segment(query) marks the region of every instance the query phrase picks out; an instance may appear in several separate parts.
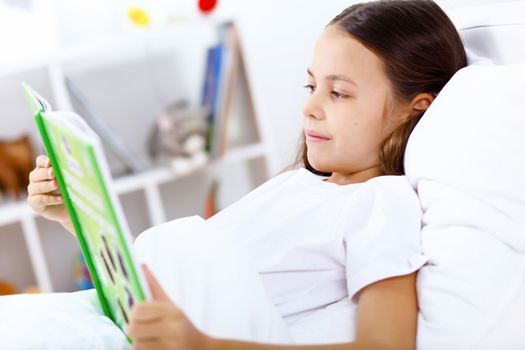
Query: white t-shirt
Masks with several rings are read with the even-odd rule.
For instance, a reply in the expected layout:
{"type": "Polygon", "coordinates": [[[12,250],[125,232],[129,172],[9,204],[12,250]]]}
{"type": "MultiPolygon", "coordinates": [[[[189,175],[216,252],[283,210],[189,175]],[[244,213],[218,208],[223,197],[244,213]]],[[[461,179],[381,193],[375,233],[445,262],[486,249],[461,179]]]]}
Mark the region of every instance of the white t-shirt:
{"type": "Polygon", "coordinates": [[[354,340],[355,294],[364,287],[382,279],[403,275],[416,271],[426,262],[420,247],[421,211],[419,200],[405,176],[380,176],[359,184],[339,185],[325,181],[320,177],[303,168],[280,174],[254,190],[240,200],[207,220],[235,238],[252,256],[269,296],[288,323],[299,342],[342,342],[354,340]],[[333,327],[335,321],[348,324],[348,331],[341,332],[346,326],[333,327]],[[319,338],[324,326],[326,332],[319,338]]]}

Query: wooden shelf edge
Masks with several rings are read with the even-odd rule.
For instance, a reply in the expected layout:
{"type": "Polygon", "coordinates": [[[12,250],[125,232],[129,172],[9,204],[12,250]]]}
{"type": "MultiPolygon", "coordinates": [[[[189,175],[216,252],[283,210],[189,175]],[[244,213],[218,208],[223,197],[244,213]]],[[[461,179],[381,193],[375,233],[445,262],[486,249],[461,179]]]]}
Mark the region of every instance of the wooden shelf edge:
{"type": "Polygon", "coordinates": [[[37,214],[33,212],[25,200],[20,200],[15,202],[10,202],[1,206],[0,207],[0,226],[5,226],[11,224],[20,222],[28,217],[33,217],[37,214]]]}
{"type": "Polygon", "coordinates": [[[265,156],[266,152],[264,145],[261,142],[244,146],[237,146],[228,151],[223,157],[211,160],[203,166],[197,167],[187,172],[181,173],[177,173],[166,167],[162,167],[154,168],[138,174],[127,175],[123,177],[114,180],[113,185],[116,193],[120,195],[146,189],[148,186],[161,184],[178,180],[179,179],[190,176],[202,171],[224,163],[229,163],[245,161],[260,157],[265,156]]]}

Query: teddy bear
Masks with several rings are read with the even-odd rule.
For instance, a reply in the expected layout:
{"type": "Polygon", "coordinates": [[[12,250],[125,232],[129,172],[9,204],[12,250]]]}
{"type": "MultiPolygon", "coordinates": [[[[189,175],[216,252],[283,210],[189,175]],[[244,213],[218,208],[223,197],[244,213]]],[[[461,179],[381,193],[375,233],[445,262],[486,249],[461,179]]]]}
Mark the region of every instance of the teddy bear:
{"type": "Polygon", "coordinates": [[[29,183],[29,174],[33,167],[34,152],[29,135],[24,135],[14,140],[6,140],[0,141],[0,190],[8,197],[15,199],[20,199],[22,195],[26,190],[29,183]]]}

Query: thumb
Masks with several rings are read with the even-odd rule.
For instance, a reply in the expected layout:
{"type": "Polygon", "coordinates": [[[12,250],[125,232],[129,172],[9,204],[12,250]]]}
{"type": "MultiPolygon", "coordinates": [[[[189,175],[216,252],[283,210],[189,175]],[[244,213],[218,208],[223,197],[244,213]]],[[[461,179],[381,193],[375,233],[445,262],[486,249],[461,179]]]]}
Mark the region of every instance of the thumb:
{"type": "Polygon", "coordinates": [[[143,263],[142,267],[147,282],[149,286],[154,300],[168,301],[172,302],[171,301],[169,297],[156,279],[153,274],[148,267],[144,264],[143,263]]]}

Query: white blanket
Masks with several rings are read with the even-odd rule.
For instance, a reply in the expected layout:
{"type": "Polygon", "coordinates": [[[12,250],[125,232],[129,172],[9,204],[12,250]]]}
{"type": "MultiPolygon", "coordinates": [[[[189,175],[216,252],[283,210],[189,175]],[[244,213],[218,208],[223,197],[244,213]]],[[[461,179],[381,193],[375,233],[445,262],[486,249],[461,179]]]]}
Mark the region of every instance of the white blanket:
{"type": "Polygon", "coordinates": [[[124,334],[110,319],[104,316],[100,307],[94,290],[80,292],[31,295],[19,295],[0,297],[0,349],[5,350],[47,349],[58,350],[108,350],[131,349],[124,334]]]}
{"type": "MultiPolygon", "coordinates": [[[[259,276],[247,255],[232,241],[210,229],[202,218],[195,216],[179,219],[151,228],[136,240],[134,248],[139,260],[147,263],[174,303],[182,309],[198,329],[211,336],[271,343],[291,343],[292,338],[282,318],[266,294],[259,276]]],[[[103,315],[94,290],[80,292],[0,297],[0,350],[44,349],[59,350],[107,350],[131,349],[124,334],[111,320],[103,315]]]]}

